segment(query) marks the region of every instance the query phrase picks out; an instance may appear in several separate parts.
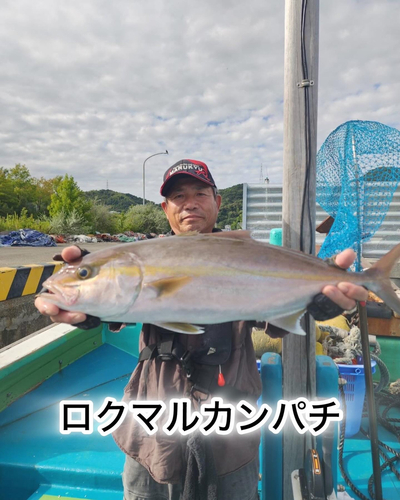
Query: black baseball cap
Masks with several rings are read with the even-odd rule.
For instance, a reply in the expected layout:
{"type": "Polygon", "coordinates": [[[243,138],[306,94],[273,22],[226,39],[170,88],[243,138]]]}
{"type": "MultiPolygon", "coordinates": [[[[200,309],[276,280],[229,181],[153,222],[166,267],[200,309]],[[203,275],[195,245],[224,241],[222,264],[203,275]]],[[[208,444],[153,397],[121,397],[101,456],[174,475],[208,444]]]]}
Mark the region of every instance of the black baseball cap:
{"type": "Polygon", "coordinates": [[[167,186],[172,178],[177,175],[188,175],[193,177],[215,188],[216,188],[216,185],[210,171],[205,163],[200,161],[188,159],[184,159],[179,161],[167,169],[164,175],[163,183],[160,189],[161,196],[166,196],[167,186]]]}

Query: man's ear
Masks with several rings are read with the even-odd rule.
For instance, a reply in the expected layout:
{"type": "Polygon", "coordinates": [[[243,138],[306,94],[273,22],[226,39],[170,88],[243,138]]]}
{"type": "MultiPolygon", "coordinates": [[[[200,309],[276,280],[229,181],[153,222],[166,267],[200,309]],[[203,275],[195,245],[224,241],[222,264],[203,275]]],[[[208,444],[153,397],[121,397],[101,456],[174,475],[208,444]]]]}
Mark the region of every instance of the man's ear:
{"type": "Polygon", "coordinates": [[[167,206],[167,202],[165,201],[164,200],[161,204],[161,206],[165,214],[167,214],[166,210],[167,206]]]}
{"type": "Polygon", "coordinates": [[[222,199],[221,195],[217,194],[216,199],[216,201],[218,208],[219,211],[221,205],[222,199]]]}

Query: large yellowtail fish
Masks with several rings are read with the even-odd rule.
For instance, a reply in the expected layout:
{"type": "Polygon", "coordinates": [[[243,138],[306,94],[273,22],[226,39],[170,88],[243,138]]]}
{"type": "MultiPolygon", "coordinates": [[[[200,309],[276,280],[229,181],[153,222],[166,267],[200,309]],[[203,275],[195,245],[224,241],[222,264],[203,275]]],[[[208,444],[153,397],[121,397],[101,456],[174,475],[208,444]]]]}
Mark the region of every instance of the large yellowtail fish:
{"type": "Polygon", "coordinates": [[[195,324],[212,324],[240,320],[265,320],[290,332],[305,335],[299,320],[312,300],[328,284],[335,285],[343,281],[352,282],[370,289],[395,311],[400,314],[400,302],[392,288],[389,279],[391,268],[400,256],[400,243],[369,269],[361,273],[344,272],[315,257],[300,252],[255,241],[244,231],[185,235],[148,240],[115,246],[87,255],[77,264],[68,265],[43,283],[47,291],[40,296],[67,311],[78,311],[99,317],[104,321],[151,323],[182,333],[200,333],[204,330],[195,324]]]}

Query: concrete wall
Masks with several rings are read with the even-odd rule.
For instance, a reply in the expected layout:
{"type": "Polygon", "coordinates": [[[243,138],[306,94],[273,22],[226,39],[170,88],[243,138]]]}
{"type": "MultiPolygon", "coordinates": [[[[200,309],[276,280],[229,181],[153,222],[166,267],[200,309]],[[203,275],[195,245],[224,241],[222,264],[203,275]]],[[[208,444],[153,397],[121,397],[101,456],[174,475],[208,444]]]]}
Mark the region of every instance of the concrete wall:
{"type": "Polygon", "coordinates": [[[34,305],[34,295],[29,295],[0,302],[0,349],[30,334],[47,326],[52,323],[48,317],[41,315],[34,305]]]}
{"type": "Polygon", "coordinates": [[[51,320],[47,317],[41,315],[34,305],[35,296],[41,289],[44,281],[61,268],[62,262],[53,262],[45,264],[32,264],[13,267],[0,267],[0,349],[14,342],[51,324],[51,320]]]}

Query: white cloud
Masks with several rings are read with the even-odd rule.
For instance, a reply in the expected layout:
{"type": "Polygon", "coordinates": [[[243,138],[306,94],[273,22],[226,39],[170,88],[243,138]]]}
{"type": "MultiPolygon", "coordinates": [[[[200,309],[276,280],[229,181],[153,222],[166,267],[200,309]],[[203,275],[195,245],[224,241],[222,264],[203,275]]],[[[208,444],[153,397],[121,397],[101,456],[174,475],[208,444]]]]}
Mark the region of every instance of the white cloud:
{"type": "MultiPolygon", "coordinates": [[[[284,16],[284,3],[280,0],[216,1],[150,0],[143,2],[86,0],[65,2],[16,0],[1,3],[0,46],[2,74],[0,81],[0,104],[2,111],[0,131],[0,165],[10,167],[19,162],[26,164],[33,175],[51,177],[69,172],[84,190],[105,188],[108,180],[110,189],[142,195],[142,165],[146,156],[169,149],[170,155],[158,155],[146,164],[146,194],[151,200],[160,201],[158,191],[164,170],[175,161],[185,157],[200,159],[208,163],[220,188],[243,182],[258,182],[261,162],[267,169],[270,180],[280,182],[282,175],[284,16]]],[[[400,12],[400,3],[391,1],[323,0],[320,12],[319,143],[338,125],[350,119],[370,119],[399,127],[399,53],[397,49],[397,24],[400,12]]]]}

